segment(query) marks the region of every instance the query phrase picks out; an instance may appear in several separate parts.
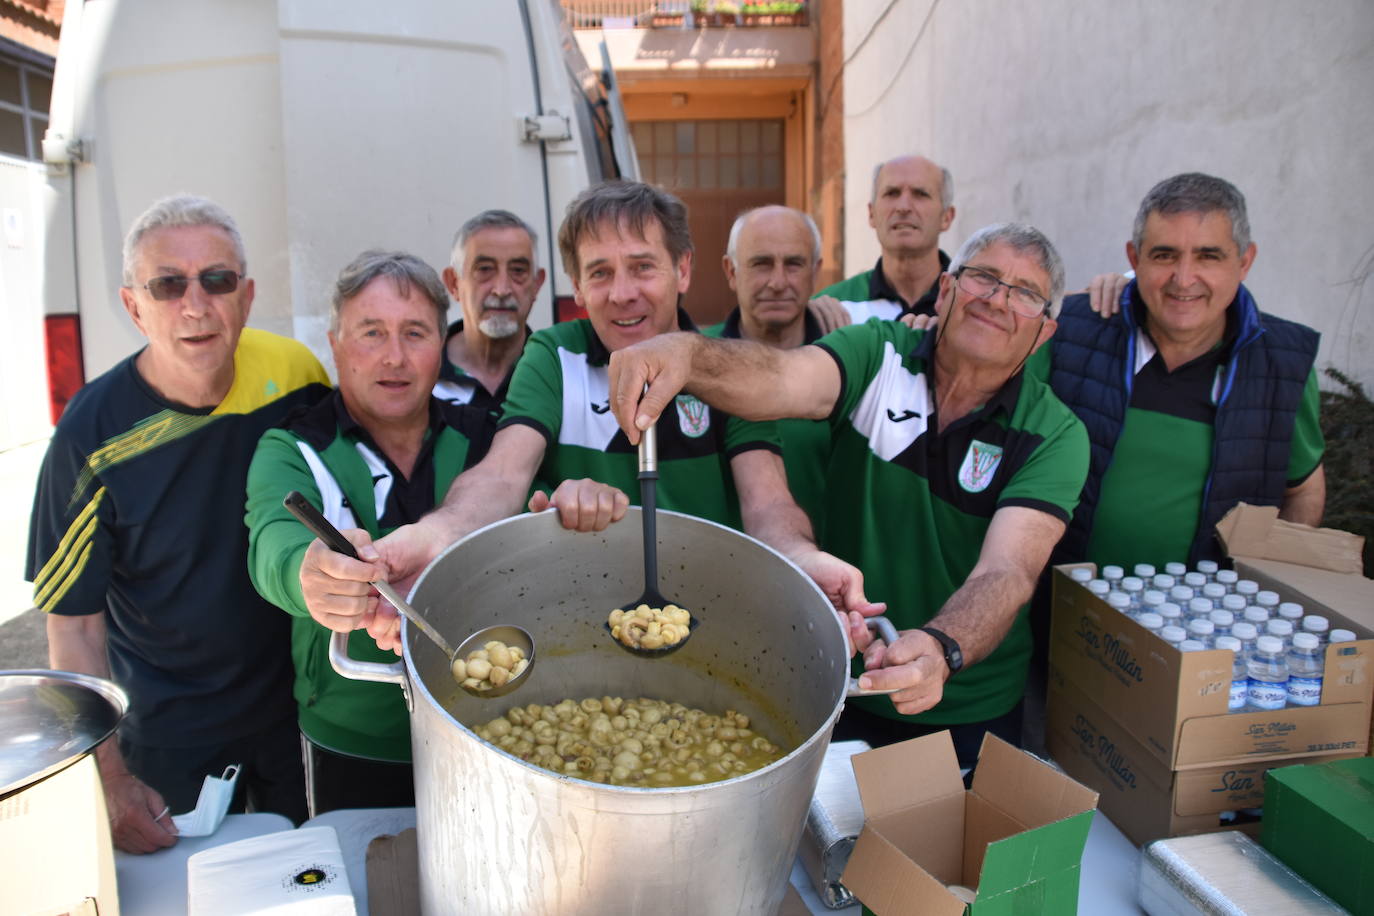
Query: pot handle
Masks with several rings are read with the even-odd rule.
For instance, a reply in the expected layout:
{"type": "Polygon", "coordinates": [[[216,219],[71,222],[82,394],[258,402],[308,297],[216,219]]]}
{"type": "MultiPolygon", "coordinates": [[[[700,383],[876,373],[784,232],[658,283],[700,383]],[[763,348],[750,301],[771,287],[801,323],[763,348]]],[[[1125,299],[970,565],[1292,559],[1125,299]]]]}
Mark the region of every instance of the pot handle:
{"type": "Polygon", "coordinates": [[[400,661],[390,664],[353,660],[348,654],[348,645],[349,633],[335,631],[330,634],[328,655],[331,665],[340,676],[354,680],[396,684],[401,688],[408,711],[414,712],[408,679],[404,672],[404,664],[400,661]]]}
{"type": "MultiPolygon", "coordinates": [[[[899,638],[895,628],[885,615],[869,618],[865,621],[869,629],[876,632],[889,646],[899,638]]],[[[847,682],[846,697],[885,695],[895,693],[896,689],[882,690],[864,690],[859,687],[857,677],[850,677],[847,682]]]]}

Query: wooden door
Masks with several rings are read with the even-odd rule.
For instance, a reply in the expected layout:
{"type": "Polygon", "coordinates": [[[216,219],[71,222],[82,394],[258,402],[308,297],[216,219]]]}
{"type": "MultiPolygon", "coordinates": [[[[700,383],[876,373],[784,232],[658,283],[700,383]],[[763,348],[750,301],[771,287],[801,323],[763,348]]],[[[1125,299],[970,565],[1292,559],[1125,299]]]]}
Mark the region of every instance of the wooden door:
{"type": "Polygon", "coordinates": [[[642,178],[676,194],[687,206],[695,252],[693,277],[684,305],[699,327],[720,322],[736,304],[721,267],[731,226],[739,213],[758,206],[785,203],[784,121],[780,119],[641,121],[632,125],[642,178]]]}

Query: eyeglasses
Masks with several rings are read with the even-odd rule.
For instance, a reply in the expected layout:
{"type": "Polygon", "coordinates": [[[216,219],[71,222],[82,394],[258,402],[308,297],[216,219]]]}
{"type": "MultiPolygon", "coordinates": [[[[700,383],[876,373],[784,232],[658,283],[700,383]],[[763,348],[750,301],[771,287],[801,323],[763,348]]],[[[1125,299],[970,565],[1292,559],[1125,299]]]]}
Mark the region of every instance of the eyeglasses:
{"type": "Polygon", "coordinates": [[[964,266],[955,273],[956,283],[961,290],[980,299],[990,299],[995,296],[999,287],[1006,287],[1008,292],[1007,299],[1009,307],[1017,314],[1030,319],[1039,318],[1045,313],[1050,302],[1043,296],[1031,289],[1006,283],[991,273],[974,267],[964,266]]]}
{"type": "Polygon", "coordinates": [[[156,277],[143,284],[154,300],[163,301],[179,299],[184,296],[192,279],[198,280],[203,290],[209,295],[224,295],[235,291],[242,276],[234,270],[224,269],[213,269],[203,271],[193,278],[182,275],[170,275],[156,277]]]}

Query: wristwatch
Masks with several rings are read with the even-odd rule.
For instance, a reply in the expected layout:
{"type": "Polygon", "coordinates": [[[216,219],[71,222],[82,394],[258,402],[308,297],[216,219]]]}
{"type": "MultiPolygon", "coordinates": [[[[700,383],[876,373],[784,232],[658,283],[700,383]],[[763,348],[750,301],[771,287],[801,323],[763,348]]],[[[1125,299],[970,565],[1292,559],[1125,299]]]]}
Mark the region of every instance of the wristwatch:
{"type": "Polygon", "coordinates": [[[928,626],[918,628],[923,632],[927,633],[940,643],[943,649],[944,658],[947,664],[951,676],[961,670],[964,665],[963,653],[958,643],[946,633],[936,628],[928,626]]]}

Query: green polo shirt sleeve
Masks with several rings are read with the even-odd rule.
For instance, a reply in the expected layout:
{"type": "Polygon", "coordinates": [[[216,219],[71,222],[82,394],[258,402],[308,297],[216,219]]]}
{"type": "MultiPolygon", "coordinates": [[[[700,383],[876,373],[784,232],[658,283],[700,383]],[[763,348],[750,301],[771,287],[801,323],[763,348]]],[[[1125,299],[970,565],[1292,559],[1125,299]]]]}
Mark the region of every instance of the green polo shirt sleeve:
{"type": "Polygon", "coordinates": [[[537,332],[531,336],[515,369],[504,405],[499,427],[517,424],[527,425],[541,433],[549,446],[557,442],[562,420],[562,377],[559,357],[553,337],[545,332],[537,332]]]}
{"type": "Polygon", "coordinates": [[[1054,516],[1067,524],[1071,519],[1088,472],[1090,453],[1089,440],[1083,423],[1036,377],[1023,374],[1022,385],[1026,388],[1019,400],[1011,425],[1034,433],[1037,440],[1030,456],[1024,460],[1000,494],[996,507],[1019,506],[1038,510],[1054,516]]]}
{"type": "Polygon", "coordinates": [[[248,528],[248,571],[254,587],[266,599],[296,617],[309,617],[300,586],[299,573],[305,551],[316,537],[284,507],[283,496],[292,490],[300,491],[315,507],[321,503],[318,488],[294,438],[282,428],[267,431],[259,441],[249,469],[246,488],[247,500],[245,521],[248,528]]]}
{"type": "Polygon", "coordinates": [[[1320,424],[1320,394],[1315,367],[1310,371],[1296,417],[1291,445],[1288,472],[1288,487],[1299,486],[1309,477],[1321,462],[1324,452],[1324,439],[1320,424]]]}
{"type": "Polygon", "coordinates": [[[831,355],[838,365],[841,375],[841,391],[829,417],[832,428],[850,414],[858,405],[873,378],[877,375],[885,359],[896,358],[909,363],[909,355],[921,341],[926,332],[909,328],[899,322],[871,318],[864,323],[840,328],[821,338],[816,344],[831,355]]]}

